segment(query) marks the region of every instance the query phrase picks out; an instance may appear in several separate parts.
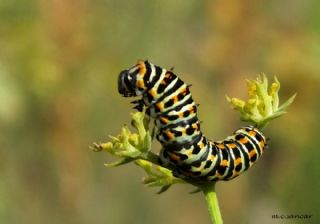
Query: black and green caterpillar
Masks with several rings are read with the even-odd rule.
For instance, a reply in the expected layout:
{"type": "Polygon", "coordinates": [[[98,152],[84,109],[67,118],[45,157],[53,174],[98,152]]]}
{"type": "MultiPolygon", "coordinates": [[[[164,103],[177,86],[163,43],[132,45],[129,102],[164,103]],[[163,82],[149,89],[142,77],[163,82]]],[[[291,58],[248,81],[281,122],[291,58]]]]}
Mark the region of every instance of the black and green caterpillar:
{"type": "Polygon", "coordinates": [[[199,181],[209,181],[228,180],[233,179],[253,165],[262,154],[267,145],[266,137],[255,127],[249,126],[242,127],[234,132],[232,135],[221,141],[211,141],[204,136],[200,129],[200,122],[197,116],[197,105],[194,101],[190,92],[189,86],[170,70],[165,69],[145,61],[139,61],[136,65],[120,73],[118,81],[118,92],[125,97],[143,96],[141,100],[132,101],[136,104],[135,108],[141,111],[143,107],[146,107],[146,113],[154,119],[157,131],[156,136],[162,147],[160,154],[160,160],[165,165],[169,165],[175,168],[174,174],[181,177],[193,179],[199,181]]]}

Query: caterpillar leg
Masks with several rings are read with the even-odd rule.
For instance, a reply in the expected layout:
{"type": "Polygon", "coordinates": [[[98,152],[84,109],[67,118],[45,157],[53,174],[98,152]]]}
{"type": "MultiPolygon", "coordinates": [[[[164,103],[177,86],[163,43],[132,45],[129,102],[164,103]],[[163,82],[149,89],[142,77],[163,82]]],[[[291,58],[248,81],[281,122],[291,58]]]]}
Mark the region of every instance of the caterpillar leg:
{"type": "Polygon", "coordinates": [[[135,100],[129,103],[136,105],[132,108],[135,109],[136,109],[141,112],[143,111],[143,107],[145,106],[144,102],[141,98],[140,100],[135,100]]]}

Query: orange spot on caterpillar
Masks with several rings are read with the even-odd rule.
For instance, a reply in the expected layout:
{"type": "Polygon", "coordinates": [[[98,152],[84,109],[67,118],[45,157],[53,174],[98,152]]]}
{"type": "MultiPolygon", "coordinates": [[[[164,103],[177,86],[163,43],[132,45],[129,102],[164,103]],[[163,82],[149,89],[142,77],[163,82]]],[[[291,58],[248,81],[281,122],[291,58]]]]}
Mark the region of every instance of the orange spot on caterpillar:
{"type": "Polygon", "coordinates": [[[263,149],[265,144],[263,141],[260,141],[259,144],[261,149],[263,149]]]}
{"type": "Polygon", "coordinates": [[[164,106],[164,103],[162,102],[160,102],[156,104],[156,106],[159,110],[163,110],[164,106]]]}
{"type": "Polygon", "coordinates": [[[174,139],[175,135],[171,132],[169,131],[167,131],[165,132],[167,136],[170,140],[173,139],[174,139]]]}
{"type": "Polygon", "coordinates": [[[163,123],[168,124],[169,120],[168,119],[164,117],[160,117],[160,119],[163,123]]]}
{"type": "Polygon", "coordinates": [[[164,79],[159,83],[164,85],[168,84],[167,83],[164,79]]]}
{"type": "Polygon", "coordinates": [[[177,96],[173,96],[172,99],[174,103],[177,103],[178,101],[178,97],[177,96]]]}
{"type": "Polygon", "coordinates": [[[252,158],[255,154],[256,156],[256,152],[253,150],[252,149],[249,153],[249,157],[252,158]]]}
{"type": "Polygon", "coordinates": [[[149,90],[149,94],[153,97],[155,97],[157,94],[156,90],[153,88],[149,90]]]}
{"type": "Polygon", "coordinates": [[[220,164],[220,166],[228,166],[229,163],[228,160],[223,160],[220,164]]]}
{"type": "Polygon", "coordinates": [[[137,87],[140,88],[144,88],[145,86],[144,85],[144,81],[142,80],[138,80],[136,84],[137,87]]]}
{"type": "Polygon", "coordinates": [[[199,146],[201,149],[204,148],[204,144],[205,143],[201,142],[200,141],[199,146]]]}
{"type": "Polygon", "coordinates": [[[240,158],[239,158],[235,160],[235,164],[238,165],[242,163],[242,159],[240,158]]]}
{"type": "Polygon", "coordinates": [[[244,144],[248,142],[248,140],[245,136],[244,138],[240,139],[240,142],[244,144]]]}
{"type": "Polygon", "coordinates": [[[145,64],[143,60],[139,60],[138,63],[139,70],[139,74],[143,76],[142,77],[145,75],[146,71],[146,69],[145,64]]]}
{"type": "Polygon", "coordinates": [[[217,143],[217,147],[220,149],[224,149],[225,148],[223,144],[219,143],[218,145],[217,143]]]}
{"type": "Polygon", "coordinates": [[[249,133],[248,134],[253,137],[257,134],[256,133],[255,131],[249,131],[249,133]]]}
{"type": "Polygon", "coordinates": [[[169,78],[171,75],[171,73],[170,72],[166,72],[165,77],[165,78],[169,78]]]}
{"type": "Polygon", "coordinates": [[[232,149],[236,148],[236,144],[232,143],[227,145],[232,149]]]}
{"type": "Polygon", "coordinates": [[[184,88],[180,91],[180,95],[181,93],[184,97],[186,95],[187,91],[187,90],[188,89],[184,88]]]}
{"type": "Polygon", "coordinates": [[[170,158],[171,159],[175,161],[179,161],[180,159],[180,157],[175,154],[170,154],[172,153],[169,154],[170,158]]]}

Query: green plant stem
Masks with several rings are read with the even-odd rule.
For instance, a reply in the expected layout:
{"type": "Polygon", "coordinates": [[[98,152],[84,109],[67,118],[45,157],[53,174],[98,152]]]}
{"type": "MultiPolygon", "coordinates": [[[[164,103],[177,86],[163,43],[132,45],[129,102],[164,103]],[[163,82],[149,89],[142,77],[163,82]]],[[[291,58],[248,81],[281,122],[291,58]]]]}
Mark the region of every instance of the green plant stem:
{"type": "Polygon", "coordinates": [[[159,162],[159,156],[154,153],[150,151],[147,152],[147,153],[140,156],[139,158],[150,162],[159,166],[161,166],[159,162]]]}
{"type": "Polygon", "coordinates": [[[204,185],[200,187],[204,194],[207,202],[209,214],[212,222],[214,224],[222,224],[223,222],[221,214],[219,207],[217,196],[215,190],[215,182],[211,183],[209,183],[204,185]]]}

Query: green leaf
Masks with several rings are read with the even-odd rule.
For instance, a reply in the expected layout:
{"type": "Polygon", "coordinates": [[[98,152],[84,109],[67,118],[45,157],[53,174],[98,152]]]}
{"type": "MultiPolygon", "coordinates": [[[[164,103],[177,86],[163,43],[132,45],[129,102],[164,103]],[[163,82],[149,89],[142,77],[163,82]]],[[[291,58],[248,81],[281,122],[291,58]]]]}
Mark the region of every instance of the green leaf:
{"type": "Polygon", "coordinates": [[[167,191],[172,185],[170,183],[169,185],[165,185],[161,187],[161,188],[157,193],[157,194],[161,194],[167,191]]]}
{"type": "Polygon", "coordinates": [[[109,167],[115,167],[129,163],[133,161],[135,159],[127,158],[123,158],[115,162],[111,163],[105,163],[104,166],[109,167]]]}
{"type": "Polygon", "coordinates": [[[278,108],[278,111],[283,111],[287,109],[293,102],[297,94],[296,93],[293,95],[284,103],[278,108]]]}

